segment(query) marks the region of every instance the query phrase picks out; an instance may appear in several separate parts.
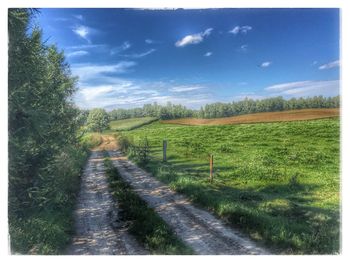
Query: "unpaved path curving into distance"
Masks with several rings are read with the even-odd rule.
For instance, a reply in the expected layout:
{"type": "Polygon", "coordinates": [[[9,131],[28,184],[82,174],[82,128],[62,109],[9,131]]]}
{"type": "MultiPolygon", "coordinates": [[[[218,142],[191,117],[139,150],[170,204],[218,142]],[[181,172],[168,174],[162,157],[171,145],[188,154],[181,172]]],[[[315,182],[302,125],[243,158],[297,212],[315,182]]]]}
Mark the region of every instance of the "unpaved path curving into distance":
{"type": "Polygon", "coordinates": [[[131,185],[136,193],[152,207],[175,232],[179,238],[194,250],[196,254],[205,255],[248,255],[271,254],[269,251],[260,247],[248,238],[238,231],[228,226],[208,212],[195,207],[183,196],[173,191],[167,186],[159,181],[127,159],[119,150],[109,150],[108,152],[114,165],[118,170],[123,179],[131,185]]]}
{"type": "MultiPolygon", "coordinates": [[[[77,201],[77,206],[75,212],[75,235],[72,240],[72,243],[67,250],[66,254],[73,255],[136,255],[149,254],[134,238],[127,233],[127,229],[121,225],[115,225],[118,216],[117,211],[117,205],[113,199],[108,186],[108,182],[104,171],[103,158],[103,152],[96,148],[91,154],[83,173],[81,180],[81,187],[77,201]]],[[[102,145],[109,145],[108,140],[104,139],[102,145]]]]}

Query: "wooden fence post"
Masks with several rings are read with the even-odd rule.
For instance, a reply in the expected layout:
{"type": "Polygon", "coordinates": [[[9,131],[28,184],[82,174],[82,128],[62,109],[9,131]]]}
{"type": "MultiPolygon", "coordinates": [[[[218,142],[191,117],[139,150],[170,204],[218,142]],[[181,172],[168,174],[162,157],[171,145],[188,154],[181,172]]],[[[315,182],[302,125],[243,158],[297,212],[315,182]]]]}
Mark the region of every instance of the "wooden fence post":
{"type": "Polygon", "coordinates": [[[166,152],[167,150],[167,140],[163,140],[163,161],[166,162],[167,160],[166,152]]]}
{"type": "Polygon", "coordinates": [[[210,182],[214,181],[213,180],[213,160],[214,158],[212,153],[210,156],[210,182]]]}

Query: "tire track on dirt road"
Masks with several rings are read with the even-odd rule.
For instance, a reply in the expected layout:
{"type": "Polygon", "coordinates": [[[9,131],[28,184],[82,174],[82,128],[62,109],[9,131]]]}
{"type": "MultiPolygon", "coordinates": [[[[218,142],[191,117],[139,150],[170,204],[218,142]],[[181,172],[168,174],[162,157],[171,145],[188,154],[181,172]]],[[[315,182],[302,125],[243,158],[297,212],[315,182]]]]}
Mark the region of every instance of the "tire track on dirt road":
{"type": "Polygon", "coordinates": [[[183,196],[173,191],[168,187],[134,164],[125,157],[117,150],[108,150],[109,154],[114,166],[118,169],[120,176],[132,186],[134,191],[152,207],[175,232],[180,239],[181,239],[198,254],[205,255],[248,255],[271,254],[267,250],[260,247],[239,231],[227,226],[221,221],[208,212],[197,208],[191,205],[190,201],[183,196]]]}
{"type": "Polygon", "coordinates": [[[103,158],[103,152],[95,149],[89,158],[81,179],[81,187],[77,201],[77,205],[74,216],[75,220],[75,235],[72,240],[72,243],[67,250],[67,254],[74,255],[136,255],[149,254],[133,237],[128,234],[126,227],[114,227],[118,216],[117,211],[117,205],[109,191],[108,182],[104,171],[103,158]]]}

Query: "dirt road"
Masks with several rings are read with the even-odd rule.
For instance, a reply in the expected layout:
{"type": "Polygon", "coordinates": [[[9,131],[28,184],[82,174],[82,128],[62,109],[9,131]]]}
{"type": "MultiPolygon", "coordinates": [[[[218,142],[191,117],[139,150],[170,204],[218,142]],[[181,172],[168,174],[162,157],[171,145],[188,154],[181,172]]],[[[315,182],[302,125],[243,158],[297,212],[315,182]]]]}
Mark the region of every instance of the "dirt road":
{"type": "MultiPolygon", "coordinates": [[[[126,228],[115,224],[118,216],[117,211],[117,205],[113,199],[108,187],[107,179],[104,172],[103,159],[103,152],[96,150],[92,152],[85,169],[81,181],[81,187],[77,202],[75,214],[75,228],[76,232],[71,245],[67,250],[67,254],[74,255],[128,255],[149,254],[136,241],[133,237],[128,234],[126,228]]],[[[109,145],[108,140],[104,140],[104,145],[109,145]]]]}
{"type": "Polygon", "coordinates": [[[116,150],[108,152],[114,165],[125,180],[131,184],[135,191],[143,199],[152,207],[186,244],[193,248],[195,253],[203,255],[215,255],[222,254],[226,255],[245,254],[251,255],[260,254],[270,254],[267,250],[259,247],[246,237],[241,234],[240,232],[225,225],[219,220],[209,213],[203,210],[193,207],[185,197],[176,193],[169,188],[125,158],[120,151],[116,150]]]}

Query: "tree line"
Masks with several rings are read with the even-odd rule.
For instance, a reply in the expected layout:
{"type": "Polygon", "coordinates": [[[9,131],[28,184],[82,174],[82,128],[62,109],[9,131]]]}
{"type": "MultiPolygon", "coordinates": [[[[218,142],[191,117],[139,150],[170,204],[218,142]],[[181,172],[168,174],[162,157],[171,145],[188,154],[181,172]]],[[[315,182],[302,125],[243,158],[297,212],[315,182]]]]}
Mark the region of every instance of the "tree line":
{"type": "Polygon", "coordinates": [[[236,102],[224,103],[219,102],[205,105],[198,110],[189,109],[182,105],[176,105],[169,102],[164,106],[160,105],[156,103],[152,104],[146,104],[142,107],[129,109],[114,109],[108,113],[110,120],[116,120],[140,117],[155,117],[161,119],[171,119],[191,117],[200,118],[214,118],[227,117],[245,114],[263,112],[267,112],[315,108],[338,108],[340,105],[340,96],[330,97],[317,96],[304,98],[302,97],[298,98],[284,99],[282,96],[269,98],[253,100],[249,98],[236,102]]]}

